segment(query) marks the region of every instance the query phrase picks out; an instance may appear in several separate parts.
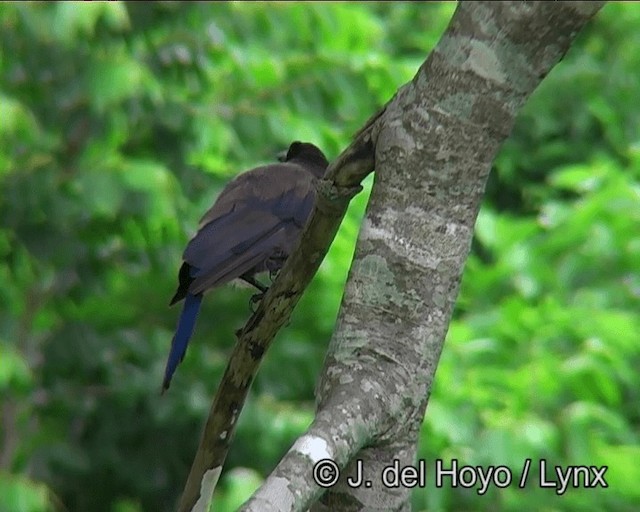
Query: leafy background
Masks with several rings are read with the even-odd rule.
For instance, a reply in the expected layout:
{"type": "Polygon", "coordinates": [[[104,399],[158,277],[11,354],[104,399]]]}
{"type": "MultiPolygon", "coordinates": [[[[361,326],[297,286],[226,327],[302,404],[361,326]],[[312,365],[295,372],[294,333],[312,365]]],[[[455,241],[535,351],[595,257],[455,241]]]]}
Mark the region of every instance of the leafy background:
{"type": "MultiPolygon", "coordinates": [[[[250,291],[229,287],[208,295],[189,352],[167,395],[159,397],[161,377],[178,310],[166,308],[175,286],[181,253],[198,220],[227,180],[241,170],[269,161],[293,139],[314,141],[334,158],[366,119],[412,76],[442,33],[456,5],[450,3],[111,3],[1,3],[0,13],[0,511],[35,512],[50,510],[128,512],[172,510],[186,477],[208,407],[234,340],[233,332],[247,319],[250,291]]],[[[613,3],[606,6],[529,101],[495,163],[423,429],[419,453],[431,468],[435,459],[467,465],[507,465],[518,480],[525,458],[560,465],[608,465],[608,489],[570,489],[563,497],[538,486],[494,488],[481,497],[475,489],[429,486],[413,491],[414,509],[434,511],[637,510],[640,503],[640,182],[640,10],[633,4],[613,3]]],[[[331,334],[367,193],[356,198],[325,263],[269,355],[256,380],[215,499],[216,511],[236,510],[313,418],[313,386],[331,334]]]]}

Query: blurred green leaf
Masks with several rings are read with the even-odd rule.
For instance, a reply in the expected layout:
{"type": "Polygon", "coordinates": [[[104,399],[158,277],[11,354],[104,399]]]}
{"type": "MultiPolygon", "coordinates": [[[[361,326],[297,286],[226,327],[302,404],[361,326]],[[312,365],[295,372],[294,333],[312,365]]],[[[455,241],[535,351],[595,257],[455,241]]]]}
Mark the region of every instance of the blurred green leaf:
{"type": "Polygon", "coordinates": [[[4,342],[0,344],[0,389],[14,388],[15,390],[24,389],[32,383],[33,378],[26,361],[17,351],[13,350],[11,346],[4,342]]]}
{"type": "Polygon", "coordinates": [[[227,473],[223,482],[222,489],[218,488],[215,494],[210,510],[237,510],[246,500],[264,481],[257,472],[244,468],[236,468],[227,473]]]}
{"type": "Polygon", "coordinates": [[[595,451],[597,458],[595,462],[599,465],[606,465],[608,468],[605,474],[605,480],[611,489],[615,489],[622,494],[632,499],[636,500],[640,499],[640,490],[635,484],[640,476],[640,468],[637,463],[640,456],[640,446],[636,445],[613,445],[601,442],[596,444],[595,451]]]}
{"type": "Polygon", "coordinates": [[[49,500],[49,493],[47,487],[43,484],[34,482],[22,477],[15,476],[0,472],[0,509],[4,512],[43,512],[52,511],[53,509],[49,500]]]}

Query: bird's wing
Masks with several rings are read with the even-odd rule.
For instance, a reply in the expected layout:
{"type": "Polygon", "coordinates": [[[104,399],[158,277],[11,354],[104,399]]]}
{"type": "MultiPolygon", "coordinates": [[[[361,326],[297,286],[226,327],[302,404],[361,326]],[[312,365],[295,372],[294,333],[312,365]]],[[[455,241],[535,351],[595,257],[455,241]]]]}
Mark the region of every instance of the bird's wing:
{"type": "Polygon", "coordinates": [[[219,286],[261,266],[271,256],[280,251],[287,254],[291,249],[313,206],[315,195],[312,175],[292,165],[277,164],[247,172],[242,180],[236,179],[225,189],[216,203],[203,217],[199,231],[188,245],[184,253],[184,259],[192,268],[193,281],[189,287],[190,292],[196,294],[215,286],[219,286]]]}
{"type": "Polygon", "coordinates": [[[208,289],[225,284],[260,266],[274,253],[276,248],[285,242],[284,238],[285,226],[277,226],[272,230],[237,254],[232,254],[214,267],[197,271],[194,275],[195,279],[190,286],[190,293],[201,293],[208,289]]]}

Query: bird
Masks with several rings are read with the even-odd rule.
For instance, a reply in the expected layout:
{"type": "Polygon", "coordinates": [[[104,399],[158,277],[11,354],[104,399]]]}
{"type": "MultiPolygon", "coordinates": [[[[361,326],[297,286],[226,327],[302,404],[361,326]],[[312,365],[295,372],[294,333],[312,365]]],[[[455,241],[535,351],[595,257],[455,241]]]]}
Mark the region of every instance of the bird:
{"type": "Polygon", "coordinates": [[[201,218],[197,232],[189,242],[183,254],[183,262],[179,270],[177,290],[169,305],[185,300],[167,359],[161,393],[168,389],[177,367],[184,358],[189,341],[192,336],[204,293],[237,279],[245,281],[260,291],[259,298],[268,288],[256,279],[257,274],[267,271],[272,275],[280,270],[296,245],[316,200],[316,183],[324,174],[329,163],[323,152],[316,146],[309,142],[293,141],[285,154],[279,156],[280,162],[257,167],[238,175],[225,186],[210,209],[201,218]]]}

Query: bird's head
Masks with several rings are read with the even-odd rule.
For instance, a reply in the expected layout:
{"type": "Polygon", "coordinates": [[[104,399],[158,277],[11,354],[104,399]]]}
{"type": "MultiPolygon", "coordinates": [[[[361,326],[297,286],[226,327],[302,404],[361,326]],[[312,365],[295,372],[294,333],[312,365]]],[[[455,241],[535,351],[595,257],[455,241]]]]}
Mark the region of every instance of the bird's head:
{"type": "Polygon", "coordinates": [[[294,141],[289,147],[286,154],[282,153],[278,155],[278,159],[282,162],[295,162],[319,171],[313,173],[319,176],[323,174],[329,164],[328,160],[322,151],[316,145],[306,142],[294,141]]]}

